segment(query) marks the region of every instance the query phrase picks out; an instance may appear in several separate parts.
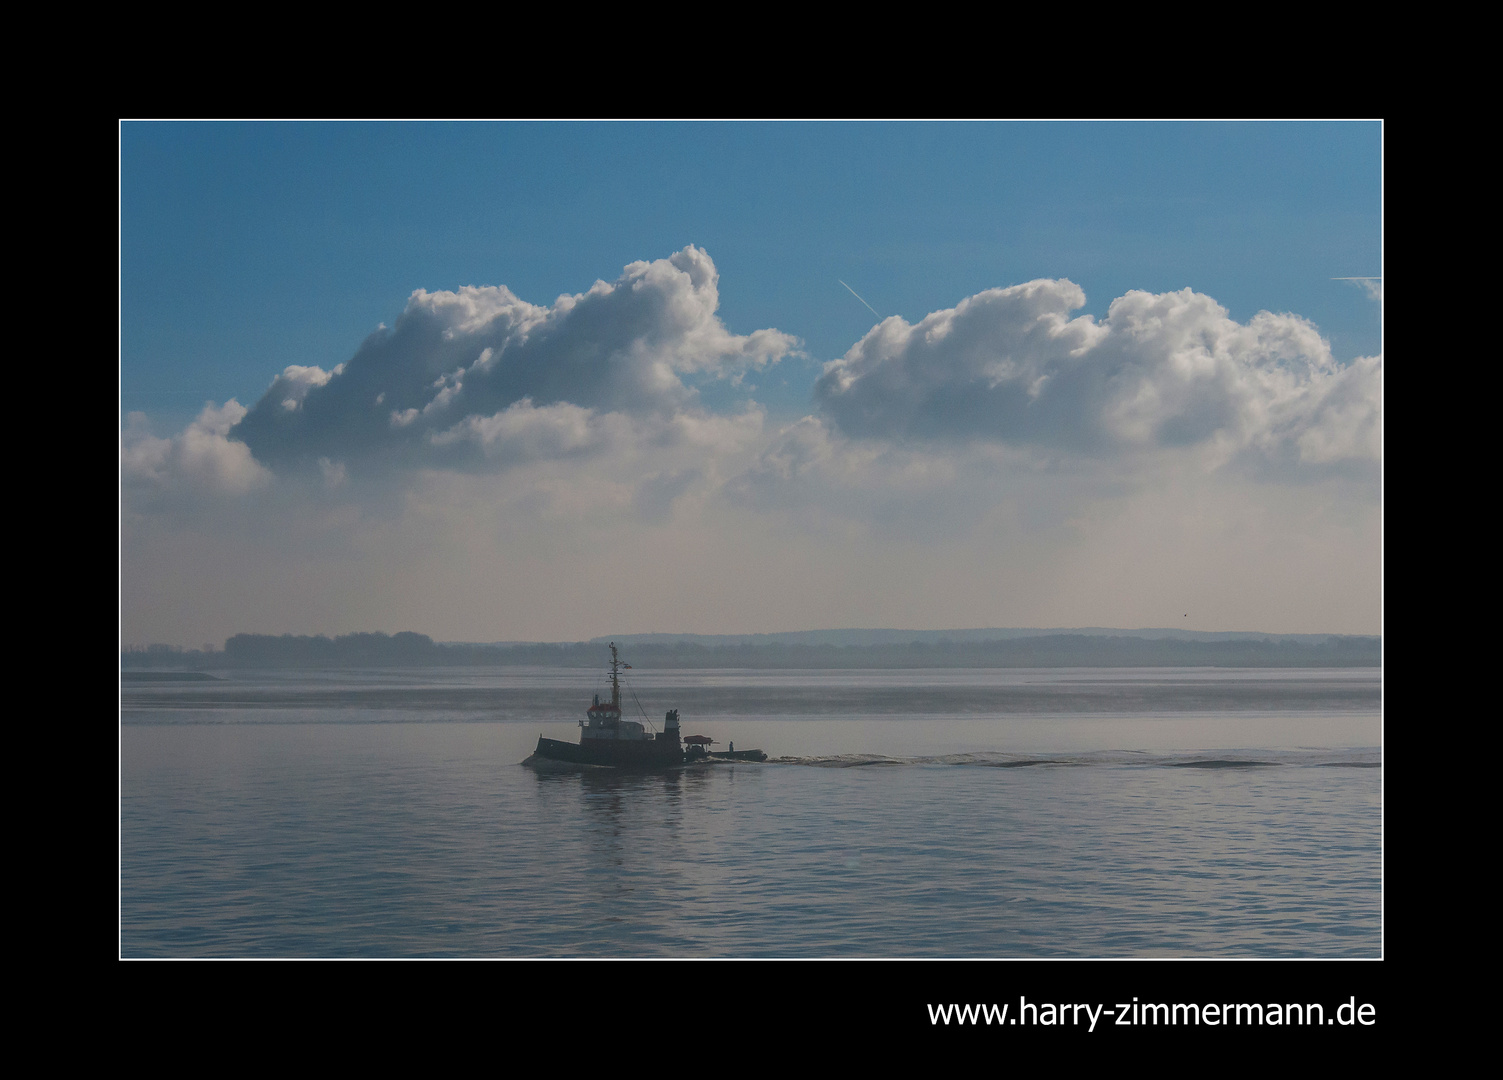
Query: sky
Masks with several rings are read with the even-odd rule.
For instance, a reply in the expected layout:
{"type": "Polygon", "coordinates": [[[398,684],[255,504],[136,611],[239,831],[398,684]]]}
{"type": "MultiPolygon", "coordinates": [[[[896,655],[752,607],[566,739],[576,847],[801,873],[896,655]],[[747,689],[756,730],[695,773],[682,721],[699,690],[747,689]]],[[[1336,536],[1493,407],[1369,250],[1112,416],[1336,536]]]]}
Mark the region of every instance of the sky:
{"type": "Polygon", "coordinates": [[[1369,634],[1382,632],[1382,125],[1378,123],[124,123],[120,127],[120,611],[122,644],[220,645],[232,633],[421,632],[443,641],[563,641],[626,633],[750,633],[829,628],[1105,627],[1369,634]]]}

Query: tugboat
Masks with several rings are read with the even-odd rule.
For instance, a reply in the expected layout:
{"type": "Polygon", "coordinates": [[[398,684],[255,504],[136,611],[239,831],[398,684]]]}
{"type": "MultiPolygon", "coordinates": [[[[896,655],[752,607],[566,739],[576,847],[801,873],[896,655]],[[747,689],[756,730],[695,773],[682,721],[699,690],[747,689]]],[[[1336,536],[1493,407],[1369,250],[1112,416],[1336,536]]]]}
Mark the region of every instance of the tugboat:
{"type": "MultiPolygon", "coordinates": [[[[710,740],[700,735],[682,739],[678,710],[668,710],[662,732],[648,732],[642,723],[621,719],[620,670],[629,667],[620,661],[616,645],[611,642],[611,696],[609,702],[602,702],[597,694],[586,714],[586,720],[581,722],[581,738],[578,745],[540,736],[533,757],[563,763],[636,769],[657,769],[675,767],[694,761],[727,756],[706,751],[710,740]]],[[[766,753],[757,750],[736,752],[733,760],[766,761],[766,753]]]]}

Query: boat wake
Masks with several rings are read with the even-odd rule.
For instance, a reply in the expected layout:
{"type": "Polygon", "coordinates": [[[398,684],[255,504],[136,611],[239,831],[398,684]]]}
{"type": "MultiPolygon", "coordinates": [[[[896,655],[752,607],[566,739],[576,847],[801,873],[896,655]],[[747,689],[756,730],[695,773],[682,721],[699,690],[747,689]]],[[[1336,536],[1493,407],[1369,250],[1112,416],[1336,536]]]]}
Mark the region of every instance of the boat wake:
{"type": "Polygon", "coordinates": [[[1110,751],[1070,754],[1027,755],[990,752],[900,757],[876,754],[847,754],[824,756],[773,758],[773,764],[835,769],[882,767],[959,767],[1005,769],[1044,767],[1135,767],[1242,770],[1284,766],[1313,767],[1381,768],[1381,752],[1374,747],[1348,750],[1264,750],[1166,753],[1131,751],[1110,751]]]}

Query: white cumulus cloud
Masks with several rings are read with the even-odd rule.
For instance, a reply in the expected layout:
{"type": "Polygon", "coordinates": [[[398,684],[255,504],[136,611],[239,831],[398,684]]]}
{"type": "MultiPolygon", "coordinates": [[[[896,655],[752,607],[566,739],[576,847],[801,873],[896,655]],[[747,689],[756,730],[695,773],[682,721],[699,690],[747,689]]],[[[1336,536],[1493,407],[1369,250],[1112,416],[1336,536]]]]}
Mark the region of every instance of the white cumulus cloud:
{"type": "Polygon", "coordinates": [[[882,321],[840,359],[827,365],[814,390],[821,409],[844,433],[860,437],[937,441],[987,440],[1091,455],[1182,446],[1206,447],[1219,461],[1243,454],[1278,463],[1319,465],[1376,460],[1380,452],[1381,357],[1340,364],[1314,326],[1298,316],[1263,312],[1242,325],[1212,299],[1189,289],[1157,295],[1134,290],[1114,301],[1102,322],[1089,315],[1071,316],[1086,303],[1082,289],[1068,280],[1040,280],[1009,288],[988,290],[912,325],[897,316],[882,321]]]}
{"type": "Polygon", "coordinates": [[[227,438],[228,432],[248,411],[233,399],[218,407],[208,402],[197,418],[180,435],[164,439],[151,435],[144,414],[132,413],[122,434],[121,461],[122,481],[130,485],[160,488],[184,487],[208,494],[241,494],[267,485],[271,474],[253,458],[247,445],[227,438]]]}
{"type": "Polygon", "coordinates": [[[561,296],[550,307],[525,303],[504,286],[463,288],[453,292],[415,291],[394,327],[372,334],[349,361],[328,374],[317,368],[289,367],[232,431],[263,463],[306,467],[322,458],[345,461],[384,459],[420,466],[455,463],[457,454],[474,465],[550,453],[574,454],[609,440],[589,428],[614,415],[667,422],[695,405],[695,392],[683,379],[696,373],[731,378],[781,359],[797,348],[797,338],[770,328],[739,336],[728,331],[718,317],[718,274],[708,253],[691,245],[664,260],[632,262],[614,283],[599,281],[585,293],[561,296]]]}

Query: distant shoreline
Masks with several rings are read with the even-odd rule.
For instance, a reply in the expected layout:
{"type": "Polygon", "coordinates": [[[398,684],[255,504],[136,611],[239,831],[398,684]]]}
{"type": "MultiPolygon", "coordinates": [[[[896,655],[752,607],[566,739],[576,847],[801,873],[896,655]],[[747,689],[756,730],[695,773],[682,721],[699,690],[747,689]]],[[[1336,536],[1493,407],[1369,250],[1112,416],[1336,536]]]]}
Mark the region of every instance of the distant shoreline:
{"type": "MultiPolygon", "coordinates": [[[[1161,630],[1094,630],[1089,631],[995,630],[937,631],[861,630],[737,636],[679,635],[623,635],[610,639],[623,646],[625,659],[645,669],[792,669],[1161,667],[1289,668],[1382,666],[1382,640],[1378,636],[1307,635],[1161,630]]],[[[426,635],[406,632],[397,634],[353,634],[340,637],[238,634],[227,640],[224,650],[176,650],[161,646],[121,653],[121,669],[128,677],[197,678],[208,668],[450,667],[522,666],[599,667],[605,639],[571,643],[436,643],[426,635]]]]}

